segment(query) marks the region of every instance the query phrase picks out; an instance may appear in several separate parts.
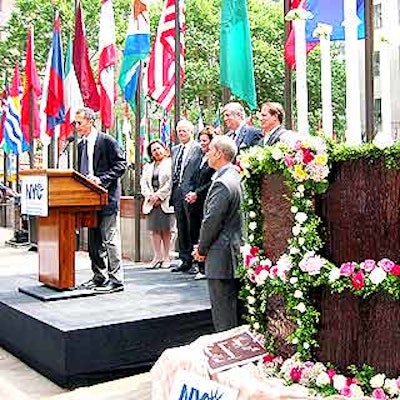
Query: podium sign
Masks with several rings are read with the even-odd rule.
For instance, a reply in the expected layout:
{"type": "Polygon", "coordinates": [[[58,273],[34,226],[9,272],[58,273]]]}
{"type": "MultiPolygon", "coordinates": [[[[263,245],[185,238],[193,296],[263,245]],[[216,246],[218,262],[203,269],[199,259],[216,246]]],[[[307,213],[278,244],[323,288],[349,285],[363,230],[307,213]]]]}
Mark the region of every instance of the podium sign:
{"type": "Polygon", "coordinates": [[[48,177],[45,175],[31,175],[29,176],[23,176],[21,179],[21,213],[32,216],[37,216],[48,217],[48,177]]]}

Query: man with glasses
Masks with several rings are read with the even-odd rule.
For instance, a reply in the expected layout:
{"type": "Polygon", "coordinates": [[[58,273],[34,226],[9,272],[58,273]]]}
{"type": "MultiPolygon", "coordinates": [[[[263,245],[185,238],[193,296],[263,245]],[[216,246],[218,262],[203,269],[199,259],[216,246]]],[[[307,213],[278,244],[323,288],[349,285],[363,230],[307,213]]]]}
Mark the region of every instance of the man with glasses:
{"type": "Polygon", "coordinates": [[[88,243],[89,254],[92,265],[93,277],[81,285],[85,288],[92,289],[99,293],[107,293],[123,291],[123,277],[120,234],[118,221],[121,190],[120,178],[124,173],[127,167],[126,161],[116,140],[111,136],[97,131],[94,125],[95,119],[95,113],[89,108],[83,108],[77,111],[74,124],[77,133],[81,138],[78,147],[78,171],[95,183],[102,186],[108,190],[108,204],[99,214],[99,223],[97,228],[89,228],[88,243]]]}
{"type": "Polygon", "coordinates": [[[228,131],[227,135],[234,140],[239,152],[247,148],[258,144],[262,136],[261,132],[257,129],[247,124],[246,123],[246,117],[245,112],[243,106],[239,103],[235,102],[231,102],[226,104],[223,109],[223,117],[225,126],[228,131]]]}

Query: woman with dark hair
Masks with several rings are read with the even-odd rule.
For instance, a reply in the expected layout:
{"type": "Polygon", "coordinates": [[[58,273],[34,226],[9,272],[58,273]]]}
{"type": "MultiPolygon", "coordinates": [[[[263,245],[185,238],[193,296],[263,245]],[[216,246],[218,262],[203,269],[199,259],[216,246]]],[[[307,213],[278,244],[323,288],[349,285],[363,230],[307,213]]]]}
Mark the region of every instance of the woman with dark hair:
{"type": "MultiPolygon", "coordinates": [[[[215,171],[208,164],[207,155],[210,143],[215,133],[215,128],[211,126],[207,126],[199,133],[199,140],[203,156],[199,163],[198,167],[191,180],[191,185],[194,189],[186,195],[185,200],[191,205],[189,209],[190,215],[190,229],[192,237],[191,238],[193,245],[198,244],[199,235],[203,214],[204,203],[210,186],[211,186],[211,178],[215,171]]],[[[198,262],[198,270],[195,279],[204,279],[204,262],[198,262]]]]}
{"type": "Polygon", "coordinates": [[[165,145],[157,139],[150,142],[147,149],[151,162],[144,166],[141,181],[141,189],[144,200],[142,209],[143,213],[147,215],[147,225],[148,229],[151,233],[151,238],[154,254],[152,262],[148,268],[153,269],[164,267],[169,268],[169,259],[171,228],[171,214],[175,211],[169,204],[172,181],[171,174],[172,170],[171,159],[168,155],[168,151],[165,145]]]}

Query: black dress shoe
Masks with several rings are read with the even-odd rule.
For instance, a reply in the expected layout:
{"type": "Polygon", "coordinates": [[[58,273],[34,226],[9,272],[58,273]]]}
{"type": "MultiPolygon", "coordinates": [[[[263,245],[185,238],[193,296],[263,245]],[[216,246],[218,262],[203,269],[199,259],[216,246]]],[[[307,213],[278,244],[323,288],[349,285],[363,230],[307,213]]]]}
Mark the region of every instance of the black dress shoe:
{"type": "Polygon", "coordinates": [[[93,289],[97,287],[101,286],[105,283],[103,282],[97,281],[93,279],[91,279],[87,281],[78,286],[78,288],[83,289],[93,289]]]}
{"type": "Polygon", "coordinates": [[[95,287],[94,290],[97,293],[113,293],[121,291],[125,290],[124,289],[124,285],[121,283],[111,281],[107,281],[107,282],[100,286],[95,287]]]}
{"type": "Polygon", "coordinates": [[[180,266],[171,268],[170,271],[173,272],[185,272],[189,270],[190,270],[191,266],[192,265],[186,262],[183,262],[180,266]]]}

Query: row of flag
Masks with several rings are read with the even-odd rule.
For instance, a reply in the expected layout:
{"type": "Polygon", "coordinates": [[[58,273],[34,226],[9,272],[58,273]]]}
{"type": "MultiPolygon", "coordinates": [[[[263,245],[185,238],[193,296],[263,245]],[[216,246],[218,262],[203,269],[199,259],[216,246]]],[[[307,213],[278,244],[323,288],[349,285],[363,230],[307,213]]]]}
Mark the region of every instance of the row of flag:
{"type": "MultiPolygon", "coordinates": [[[[60,137],[65,139],[71,132],[71,123],[76,109],[84,105],[100,112],[100,117],[104,128],[114,127],[113,107],[116,99],[115,70],[117,59],[117,50],[115,42],[115,24],[112,0],[102,0],[99,37],[99,65],[97,83],[92,71],[86,39],[81,3],[77,2],[75,17],[75,33],[73,41],[69,41],[65,60],[63,55],[60,17],[55,15],[51,45],[42,88],[34,60],[34,37],[33,28],[29,28],[27,41],[24,83],[22,88],[17,65],[11,84],[4,88],[1,105],[3,112],[1,121],[0,140],[5,136],[5,150],[17,154],[29,148],[31,134],[35,139],[40,135],[44,143],[48,142],[60,125],[60,137]]],[[[149,57],[143,91],[155,100],[168,112],[173,106],[175,94],[175,43],[176,7],[179,15],[179,71],[181,86],[184,80],[185,29],[184,0],[165,0],[165,4],[159,23],[155,40],[150,51],[150,25],[147,0],[133,0],[131,16],[129,20],[118,83],[125,101],[135,110],[137,88],[141,71],[141,62],[149,57]]],[[[247,0],[222,0],[220,43],[220,83],[231,89],[232,94],[246,102],[252,110],[257,107],[254,77],[254,70],[247,4],[247,0]]],[[[333,25],[332,40],[342,40],[344,35],[342,25],[344,0],[291,0],[291,8],[303,7],[312,12],[315,17],[307,21],[306,34],[309,50],[315,47],[315,39],[311,33],[319,21],[333,25]]],[[[285,56],[290,65],[294,66],[294,35],[292,30],[285,46],[285,56]]],[[[364,0],[357,0],[357,13],[364,22],[364,0]]],[[[358,35],[363,38],[364,26],[362,22],[358,35]]]]}

